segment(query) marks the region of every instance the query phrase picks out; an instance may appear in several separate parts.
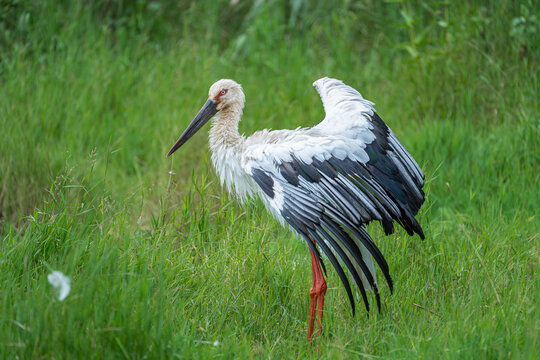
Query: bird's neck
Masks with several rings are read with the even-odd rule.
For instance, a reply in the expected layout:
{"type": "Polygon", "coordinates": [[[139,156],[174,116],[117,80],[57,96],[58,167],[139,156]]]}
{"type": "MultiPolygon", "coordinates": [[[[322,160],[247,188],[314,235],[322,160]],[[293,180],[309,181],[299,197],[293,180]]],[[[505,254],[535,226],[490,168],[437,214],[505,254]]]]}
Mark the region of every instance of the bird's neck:
{"type": "Polygon", "coordinates": [[[253,185],[250,176],[243,170],[241,162],[241,155],[243,154],[246,138],[238,133],[238,123],[242,114],[242,106],[236,107],[229,107],[220,111],[219,116],[214,122],[209,133],[209,141],[210,149],[212,153],[211,158],[222,185],[225,185],[229,193],[236,195],[238,199],[243,200],[253,191],[252,187],[253,185]]]}
{"type": "Polygon", "coordinates": [[[209,140],[210,148],[213,153],[218,153],[224,150],[240,146],[245,142],[245,137],[241,136],[238,131],[238,124],[242,115],[242,107],[238,105],[239,106],[230,106],[221,110],[213,123],[209,133],[209,140]]]}

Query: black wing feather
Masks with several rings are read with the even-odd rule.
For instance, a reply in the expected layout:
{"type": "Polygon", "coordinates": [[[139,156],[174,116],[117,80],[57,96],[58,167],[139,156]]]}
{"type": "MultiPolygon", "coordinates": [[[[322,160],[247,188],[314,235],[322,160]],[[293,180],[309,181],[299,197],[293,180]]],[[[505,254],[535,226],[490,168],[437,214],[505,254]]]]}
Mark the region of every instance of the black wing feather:
{"type": "Polygon", "coordinates": [[[355,305],[354,300],[349,282],[343,270],[338,261],[330,249],[325,242],[318,234],[315,230],[310,230],[309,234],[316,242],[326,255],[334,267],[344,286],[346,290],[350,303],[352,310],[353,318],[355,314],[355,305]]]}
{"type": "MultiPolygon", "coordinates": [[[[329,218],[325,216],[322,220],[323,225],[329,229],[332,233],[345,247],[353,256],[356,261],[360,266],[363,272],[374,291],[376,298],[379,311],[380,311],[380,297],[377,286],[373,277],[367,266],[362,258],[360,250],[348,234],[333,221],[329,218]]],[[[342,260],[346,263],[346,264],[362,294],[363,299],[367,310],[369,311],[369,305],[364,287],[356,271],[350,262],[348,258],[342,260]]],[[[342,258],[346,256],[337,243],[330,236],[325,238],[327,238],[333,247],[339,254],[342,258]]]]}

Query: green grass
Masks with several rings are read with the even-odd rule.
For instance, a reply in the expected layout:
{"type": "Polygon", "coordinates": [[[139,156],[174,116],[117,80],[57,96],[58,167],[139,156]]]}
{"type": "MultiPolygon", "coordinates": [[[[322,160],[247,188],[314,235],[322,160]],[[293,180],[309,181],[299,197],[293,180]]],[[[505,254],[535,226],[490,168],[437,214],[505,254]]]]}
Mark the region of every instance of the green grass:
{"type": "Polygon", "coordinates": [[[241,1],[238,6],[180,3],[178,18],[160,9],[152,16],[135,9],[115,7],[103,19],[79,3],[55,7],[45,0],[43,8],[24,2],[10,9],[19,17],[28,10],[30,26],[22,20],[11,22],[0,16],[0,128],[0,357],[5,358],[359,358],[536,358],[539,348],[539,268],[540,146],[538,36],[513,25],[511,20],[535,9],[532,3],[420,2],[336,4],[328,9],[303,0],[295,13],[293,1],[265,6],[241,1]],[[339,77],[376,103],[376,109],[418,161],[426,175],[427,200],[419,215],[427,240],[409,237],[401,230],[386,238],[376,223],[368,228],[388,261],[396,288],[392,296],[384,286],[382,313],[359,311],[354,319],[337,274],[329,272],[323,335],[318,346],[306,342],[311,276],[309,254],[304,244],[279,226],[256,199],[241,207],[225,195],[210,164],[204,130],[171,158],[164,158],[167,151],[206,99],[207,89],[217,78],[230,77],[243,84],[247,102],[241,129],[247,134],[262,128],[290,128],[315,125],[325,114],[311,82],[322,76],[339,77]],[[72,291],[63,303],[56,300],[46,274],[58,269],[72,278],[72,291]]]}

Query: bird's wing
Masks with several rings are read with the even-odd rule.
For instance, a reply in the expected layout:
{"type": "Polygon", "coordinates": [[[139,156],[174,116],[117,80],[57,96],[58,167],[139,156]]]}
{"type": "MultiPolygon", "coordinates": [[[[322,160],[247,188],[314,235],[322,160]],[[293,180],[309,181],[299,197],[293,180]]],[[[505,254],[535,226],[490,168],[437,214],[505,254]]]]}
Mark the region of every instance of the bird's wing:
{"type": "Polygon", "coordinates": [[[324,120],[314,127],[326,134],[337,134],[357,140],[366,144],[378,144],[384,149],[389,148],[399,160],[397,164],[405,168],[404,174],[408,174],[417,186],[421,188],[424,183],[424,176],[419,166],[392,131],[380,118],[376,113],[373,103],[363,98],[357,90],[336,79],[326,77],[316,80],[313,84],[321,98],[326,115],[324,120]]]}
{"type": "MultiPolygon", "coordinates": [[[[369,310],[365,289],[360,278],[359,268],[375,293],[379,306],[380,302],[373,271],[368,268],[361,252],[362,247],[368,250],[380,267],[391,290],[392,284],[387,263],[363,226],[373,220],[380,221],[386,234],[392,234],[394,220],[404,227],[410,235],[417,233],[423,238],[423,232],[415,217],[424,200],[423,185],[423,175],[415,162],[373,110],[361,112],[363,120],[356,127],[357,134],[324,133],[325,126],[308,129],[268,132],[262,132],[248,139],[242,162],[244,169],[260,187],[262,200],[279,220],[287,222],[295,231],[301,234],[320,260],[320,256],[312,241],[316,242],[334,266],[345,287],[354,312],[354,302],[350,286],[338,259],[347,267],[362,295],[367,309],[369,310]]],[[[340,106],[349,109],[353,107],[337,102],[330,107],[340,106]]],[[[356,125],[348,125],[354,129],[356,125]]]]}
{"type": "Polygon", "coordinates": [[[319,124],[316,127],[328,134],[338,134],[355,138],[359,137],[366,143],[373,141],[373,135],[365,131],[372,128],[368,119],[376,112],[373,107],[373,103],[363,98],[361,94],[353,88],[344,84],[342,81],[325,77],[314,82],[313,84],[321,98],[326,115],[325,119],[319,124]]]}

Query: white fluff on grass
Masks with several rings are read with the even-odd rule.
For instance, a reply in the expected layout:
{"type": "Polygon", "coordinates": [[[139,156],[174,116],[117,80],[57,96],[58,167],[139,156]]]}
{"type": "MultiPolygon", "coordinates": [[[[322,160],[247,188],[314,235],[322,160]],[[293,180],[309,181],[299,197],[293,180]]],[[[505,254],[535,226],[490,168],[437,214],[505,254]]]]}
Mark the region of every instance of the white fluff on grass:
{"type": "Polygon", "coordinates": [[[66,298],[70,291],[70,279],[60,271],[54,271],[48,275],[48,280],[51,285],[58,290],[58,301],[62,301],[66,298]]]}

